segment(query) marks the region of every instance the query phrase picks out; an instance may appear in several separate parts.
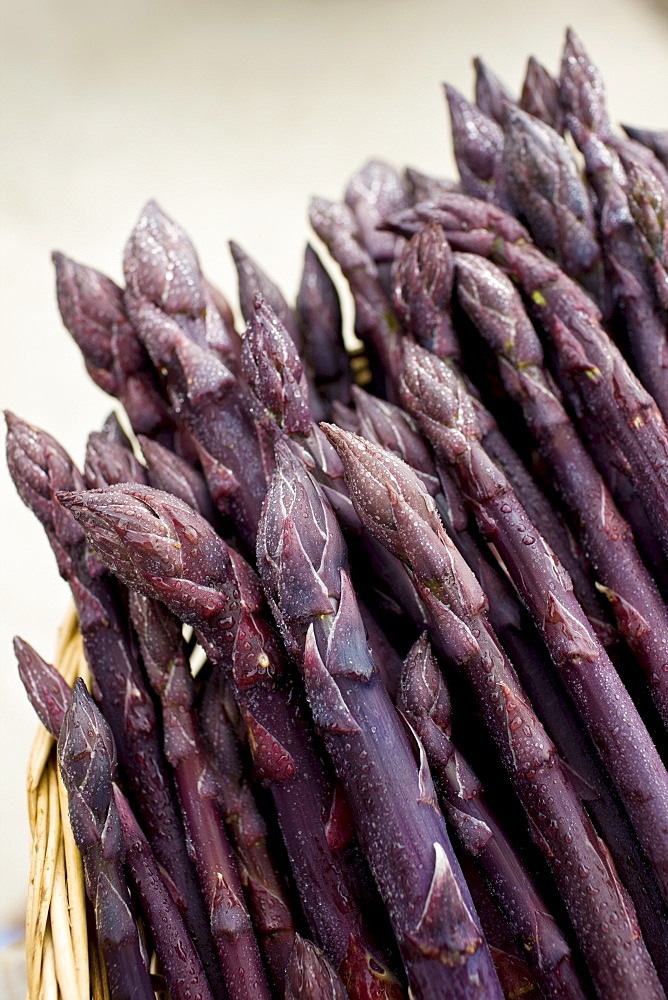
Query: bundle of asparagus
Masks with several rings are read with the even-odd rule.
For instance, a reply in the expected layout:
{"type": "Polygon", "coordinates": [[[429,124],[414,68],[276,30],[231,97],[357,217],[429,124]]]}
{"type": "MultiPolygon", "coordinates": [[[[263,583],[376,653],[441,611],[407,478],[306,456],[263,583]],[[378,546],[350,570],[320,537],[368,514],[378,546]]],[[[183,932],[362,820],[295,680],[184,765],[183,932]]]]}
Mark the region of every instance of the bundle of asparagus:
{"type": "Polygon", "coordinates": [[[240,335],[227,299],[205,279],[187,234],[153,202],[145,207],[124,251],[125,286],[55,253],[59,309],[95,382],[124,404],[128,433],[114,415],[90,438],[82,472],[49,434],[8,413],[8,463],[20,496],[41,520],[75,602],[92,681],[73,688],[23,640],[15,643],[21,678],[40,719],[58,743],[58,760],[112,998],[154,996],[148,953],[154,951],[172,999],[309,1000],[513,1000],[520,997],[665,1000],[668,984],[668,257],[666,135],[628,127],[624,137],[610,126],[601,78],[571,31],[558,79],[531,58],[519,99],[478,59],[475,104],[446,87],[460,182],[450,183],[373,161],[352,178],[341,205],[314,199],[310,220],[350,285],[361,348],[351,357],[344,345],[338,292],[317,252],[308,246],[295,308],[243,249],[231,243],[246,331],[240,335]]]}

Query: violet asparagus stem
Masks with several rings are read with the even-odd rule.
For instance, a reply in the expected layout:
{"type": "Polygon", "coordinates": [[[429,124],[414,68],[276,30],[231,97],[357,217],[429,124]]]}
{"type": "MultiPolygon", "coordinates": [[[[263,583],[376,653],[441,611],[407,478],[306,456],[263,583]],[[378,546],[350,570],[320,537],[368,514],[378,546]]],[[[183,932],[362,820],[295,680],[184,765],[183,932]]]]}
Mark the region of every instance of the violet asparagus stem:
{"type": "Polygon", "coordinates": [[[442,357],[459,357],[459,346],[453,327],[451,315],[451,304],[454,276],[452,252],[440,226],[435,223],[429,223],[409,241],[403,253],[398,257],[394,273],[393,303],[405,330],[427,349],[442,357]]]}
{"type": "Polygon", "coordinates": [[[630,138],[650,149],[668,171],[668,130],[658,131],[634,127],[626,125],[621,126],[630,138]]]}
{"type": "Polygon", "coordinates": [[[233,363],[238,354],[237,335],[233,330],[228,329],[216,306],[208,284],[203,277],[195,249],[186,234],[177,223],[166,215],[154,201],[148,201],[125,247],[123,265],[127,288],[124,296],[126,307],[133,304],[136,299],[145,298],[169,316],[173,317],[190,340],[202,348],[209,348],[227,364],[233,363]]]}
{"type": "Polygon", "coordinates": [[[124,262],[128,283],[125,300],[132,321],[154,364],[162,373],[166,392],[174,409],[194,440],[212,498],[223,514],[229,508],[244,539],[252,543],[266,484],[258,440],[246,409],[244,397],[234,375],[221,358],[216,339],[221,329],[220,323],[210,319],[218,314],[206,306],[203,281],[192,246],[181,230],[154,205],[149,205],[142,215],[128,244],[124,262]],[[181,275],[172,292],[168,288],[172,273],[181,275]]]}
{"type": "Polygon", "coordinates": [[[277,443],[277,466],[263,509],[258,535],[257,561],[263,585],[289,650],[302,666],[309,705],[352,807],[357,834],[387,908],[407,973],[411,995],[421,998],[448,996],[465,998],[502,996],[473,905],[448,838],[442,816],[434,807],[432,783],[426,763],[418,770],[407,733],[393,707],[372,660],[352,587],[347,573],[344,541],[334,514],[323,495],[287,444],[277,443]]]}
{"type": "Polygon", "coordinates": [[[165,884],[161,870],[127,800],[118,787],[114,784],[113,789],[115,804],[120,820],[123,836],[126,869],[139,897],[148,922],[154,947],[171,996],[175,1000],[213,1000],[213,994],[206,979],[200,958],[190,940],[178,907],[169,889],[165,884]]]}
{"type": "Polygon", "coordinates": [[[503,126],[506,113],[506,104],[515,103],[508,89],[498,76],[477,56],[473,61],[475,72],[475,98],[477,106],[483,114],[496,121],[499,125],[503,126]]]}
{"type": "Polygon", "coordinates": [[[564,128],[563,113],[559,99],[559,95],[557,83],[550,73],[532,55],[528,61],[520,99],[520,106],[524,111],[553,128],[559,135],[563,135],[564,128]]]}
{"type": "Polygon", "coordinates": [[[413,646],[406,660],[402,675],[398,705],[410,720],[422,742],[445,810],[464,850],[472,856],[485,876],[510,928],[536,974],[546,997],[583,999],[585,995],[574,970],[568,945],[524,865],[485,800],[483,788],[470,767],[451,742],[451,709],[449,696],[425,632],[413,646]]]}
{"type": "Polygon", "coordinates": [[[353,175],[346,188],[345,203],[353,212],[359,228],[359,241],[373,259],[377,267],[380,284],[386,295],[390,294],[392,264],[404,239],[394,234],[382,231],[379,227],[387,216],[410,205],[405,182],[395,168],[380,160],[372,160],[353,175]]]}
{"type": "Polygon", "coordinates": [[[509,190],[538,247],[554,259],[565,272],[586,287],[602,306],[605,301],[601,247],[597,242],[595,221],[589,193],[579,174],[577,166],[567,144],[557,132],[518,108],[508,107],[505,125],[504,164],[509,190]]]}
{"type": "Polygon", "coordinates": [[[409,235],[431,218],[442,224],[453,249],[481,254],[496,263],[519,284],[533,312],[548,335],[556,356],[554,362],[562,376],[576,388],[581,405],[585,408],[635,487],[664,552],[668,553],[668,429],[654,400],[633,373],[617,348],[600,324],[600,314],[591,299],[552,262],[531,245],[525,229],[513,218],[499,209],[460,195],[446,195],[437,205],[418,206],[389,223],[409,235]]]}
{"type": "Polygon", "coordinates": [[[296,935],[287,971],[288,979],[285,1000],[348,1000],[348,995],[342,982],[325,955],[308,940],[296,935]]]}
{"type": "Polygon", "coordinates": [[[49,664],[24,640],[15,636],[13,645],[18,664],[20,676],[30,702],[43,725],[57,741],[62,726],[63,720],[72,696],[72,690],[55,667],[49,664]]]}
{"type": "Polygon", "coordinates": [[[221,688],[222,673],[214,670],[208,678],[200,694],[198,716],[203,742],[217,775],[215,795],[239,861],[241,879],[248,898],[255,928],[260,935],[260,943],[275,985],[283,992],[285,986],[286,969],[295,934],[294,922],[283,881],[277,871],[269,845],[267,827],[248,782],[244,779],[235,737],[230,720],[226,717],[221,688]]]}
{"type": "Polygon", "coordinates": [[[246,729],[258,777],[269,786],[305,916],[317,941],[329,955],[349,991],[351,1000],[399,1000],[403,994],[397,982],[373,955],[340,858],[329,845],[326,822],[331,810],[331,781],[314,751],[310,730],[298,692],[286,674],[275,636],[261,615],[262,603],[260,584],[249,564],[228,548],[206,521],[177,499],[147,487],[128,485],[99,491],[61,495],[61,499],[87,533],[106,564],[130,587],[166,603],[173,613],[199,630],[222,661],[232,661],[230,677],[246,729]]]}
{"type": "Polygon", "coordinates": [[[113,441],[104,433],[92,432],[88,439],[84,467],[84,477],[87,488],[100,488],[117,482],[136,482],[145,484],[147,480],[145,469],[126,445],[118,444],[113,441]]]}
{"type": "Polygon", "coordinates": [[[474,408],[462,382],[447,365],[416,345],[406,342],[402,394],[407,409],[418,419],[440,458],[451,466],[484,537],[494,543],[522,599],[541,631],[552,658],[564,677],[581,714],[618,789],[641,842],[656,871],[663,893],[668,898],[668,774],[632,701],[573,594],[571,581],[525,512],[503,472],[489,458],[482,447],[474,408]]]}
{"type": "MultiPolygon", "coordinates": [[[[345,487],[340,460],[318,425],[314,423],[305,388],[302,364],[280,320],[259,295],[255,303],[255,315],[249,325],[242,352],[242,368],[252,396],[251,407],[256,422],[273,437],[286,434],[323,484],[340,518],[349,530],[359,531],[360,525],[345,487]]],[[[392,594],[400,590],[414,620],[422,625],[424,620],[420,603],[401,565],[372,539],[363,541],[376,573],[392,594]]]]}
{"type": "MultiPolygon", "coordinates": [[[[439,478],[447,496],[434,496],[449,534],[475,573],[489,601],[490,622],[510,660],[517,666],[522,681],[538,714],[548,729],[560,752],[586,788],[589,807],[599,830],[609,846],[622,881],[632,895],[651,955],[659,970],[668,969],[668,910],[647,862],[640,850],[629,822],[612,789],[595,750],[581,724],[559,678],[554,676],[554,668],[537,649],[538,635],[534,636],[516,597],[507,580],[484,556],[467,530],[468,516],[461,493],[445,467],[439,466],[439,478]]],[[[395,452],[415,470],[429,493],[434,494],[433,463],[426,462],[420,446],[422,439],[415,435],[411,418],[401,409],[358,392],[358,401],[365,396],[361,410],[368,419],[362,419],[362,436],[395,452]],[[385,414],[392,417],[386,424],[378,418],[385,414]]]]}
{"type": "Polygon", "coordinates": [[[397,322],[380,281],[377,267],[372,257],[362,245],[360,229],[353,212],[348,206],[328,201],[323,198],[316,198],[311,201],[309,216],[312,227],[338,264],[350,286],[355,304],[355,331],[361,340],[369,343],[386,380],[397,373],[399,363],[397,322]]]}
{"type": "MultiPolygon", "coordinates": [[[[271,308],[279,317],[289,334],[298,352],[304,356],[304,337],[296,313],[286,302],[280,290],[236,243],[230,241],[230,247],[237,270],[239,281],[239,294],[242,313],[247,323],[251,321],[254,309],[254,297],[259,294],[270,303],[271,308]]],[[[317,392],[309,364],[305,363],[305,376],[308,384],[312,402],[318,413],[324,413],[325,409],[317,392]]]]}
{"type": "Polygon", "coordinates": [[[549,465],[557,486],[574,516],[587,554],[616,616],[619,632],[630,646],[647,677],[655,701],[664,721],[668,726],[668,674],[664,668],[668,660],[668,610],[636,550],[631,530],[619,512],[604,482],[576,431],[543,368],[542,347],[511,281],[491,263],[475,255],[456,254],[458,296],[461,303],[486,340],[498,355],[502,379],[509,394],[520,403],[527,423],[549,465]]]}
{"type": "Polygon", "coordinates": [[[197,883],[187,852],[183,828],[173,797],[173,790],[159,740],[155,709],[131,643],[115,582],[89,549],[82,529],[54,498],[58,489],[82,489],[84,480],[65,451],[51,436],[8,413],[7,453],[9,469],[22,499],[43,524],[57,560],[59,571],[71,587],[88,660],[106,717],[112,729],[122,769],[156,856],[176,885],[183,899],[184,918],[202,956],[212,983],[218,981],[217,961],[197,883]]]}
{"type": "Polygon", "coordinates": [[[95,383],[122,403],[135,432],[150,435],[172,431],[173,421],[161,392],[147,352],[137,338],[125,312],[122,290],[103,274],[69,259],[60,253],[53,253],[56,275],[58,304],[63,321],[83,354],[87,370],[95,383]]]}
{"type": "Polygon", "coordinates": [[[664,310],[668,309],[668,192],[644,163],[626,159],[622,151],[621,157],[627,176],[627,195],[629,208],[635,224],[635,234],[646,262],[650,280],[654,288],[658,301],[664,310]]]}
{"type": "Polygon", "coordinates": [[[244,898],[234,853],[225,833],[215,801],[215,776],[211,773],[200,737],[194,706],[194,686],[188,662],[184,654],[180,622],[158,603],[135,593],[130,594],[130,612],[149,680],[162,705],[165,756],[174,770],[176,786],[192,853],[202,889],[230,1000],[268,1000],[270,994],[251,920],[244,898]]]}
{"type": "MultiPolygon", "coordinates": [[[[627,192],[627,182],[615,146],[632,147],[632,140],[614,140],[605,105],[605,91],[599,74],[575,34],[569,29],[564,49],[560,81],[560,93],[567,125],[584,157],[588,176],[598,198],[602,241],[613,278],[613,290],[621,306],[632,351],[639,374],[648,391],[653,395],[664,417],[668,421],[668,323],[665,313],[656,302],[635,229],[627,192]]],[[[668,177],[655,159],[655,166],[663,175],[655,180],[668,199],[668,177]]]]}
{"type": "Polygon", "coordinates": [[[664,995],[636,925],[635,916],[608,853],[594,831],[550,741],[521,688],[485,617],[485,595],[441,526],[433,501],[403,461],[354,435],[329,426],[327,432],[340,453],[357,510],[371,532],[409,565],[430,613],[430,634],[441,655],[457,663],[469,680],[504,764],[530,820],[532,835],[546,855],[573,924],[600,997],[614,1000],[620,996],[660,997],[664,995]],[[609,931],[611,918],[624,943],[613,941],[609,931]]]}
{"type": "Polygon", "coordinates": [[[430,176],[422,173],[414,168],[408,167],[405,172],[406,178],[410,186],[412,195],[411,199],[413,203],[418,202],[436,200],[441,194],[452,191],[461,191],[461,186],[458,182],[430,176]]]}
{"type": "Polygon", "coordinates": [[[463,192],[469,195],[489,202],[509,211],[513,211],[513,204],[508,190],[503,161],[504,135],[499,124],[470,102],[451,86],[444,85],[450,113],[454,154],[461,179],[463,192]]]}
{"type": "MultiPolygon", "coordinates": [[[[175,887],[168,888],[161,869],[125,798],[114,785],[115,802],[123,830],[126,869],[138,893],[149,924],[152,939],[173,1000],[212,1000],[212,994],[199,956],[190,938],[174,896],[175,887]],[[174,941],[179,941],[179,947],[174,949],[174,941]]],[[[20,675],[30,700],[40,719],[54,738],[58,739],[68,707],[74,692],[54,667],[46,663],[28,643],[16,637],[14,644],[20,675]]]]}
{"type": "Polygon", "coordinates": [[[175,495],[212,522],[216,519],[216,511],[205,481],[201,473],[183,458],[150,438],[139,436],[138,440],[146,463],[146,473],[148,484],[155,488],[175,495]]]}
{"type": "Polygon", "coordinates": [[[350,360],[343,341],[341,309],[337,290],[314,249],[307,244],[304,259],[304,265],[297,300],[297,313],[303,334],[305,358],[314,373],[315,385],[321,396],[330,404],[336,400],[344,404],[349,404],[352,379],[350,360]]]}
{"type": "Polygon", "coordinates": [[[138,930],[123,870],[124,845],[122,831],[112,792],[112,780],[115,769],[115,749],[111,730],[87,691],[84,682],[78,679],[70,705],[65,715],[58,743],[58,761],[61,775],[68,794],[70,820],[75,841],[82,853],[87,893],[93,907],[98,940],[104,957],[112,1000],[155,1000],[150,977],[142,955],[138,930]]]}
{"type": "MultiPolygon", "coordinates": [[[[607,645],[616,639],[614,629],[609,625],[581,561],[577,544],[566,526],[535,482],[500,430],[491,414],[480,403],[476,404],[483,432],[483,445],[492,458],[502,467],[532,520],[552,547],[572,577],[575,591],[599,637],[607,645]]],[[[438,315],[444,308],[445,296],[434,296],[429,289],[434,286],[433,275],[443,271],[443,262],[448,261],[448,271],[452,270],[452,254],[442,232],[440,237],[434,229],[428,236],[430,226],[440,229],[432,222],[411,237],[396,272],[395,305],[402,316],[401,302],[414,302],[417,307],[404,320],[409,322],[408,330],[420,344],[441,358],[458,358],[459,344],[451,325],[449,336],[436,339],[430,334],[435,325],[438,330],[438,315]],[[430,305],[429,311],[424,307],[428,301],[430,305]]],[[[408,464],[414,465],[410,455],[399,452],[408,464]]],[[[377,442],[389,447],[390,438],[377,442]]],[[[450,274],[449,287],[451,292],[453,275],[450,274]]],[[[402,423],[400,415],[395,412],[395,417],[402,423]]]]}
{"type": "Polygon", "coordinates": [[[238,276],[240,305],[242,314],[246,323],[250,322],[254,312],[254,301],[256,294],[260,293],[279,317],[289,334],[299,352],[303,350],[303,339],[293,310],[287,303],[283,295],[279,289],[237,243],[231,241],[229,245],[238,276]]]}

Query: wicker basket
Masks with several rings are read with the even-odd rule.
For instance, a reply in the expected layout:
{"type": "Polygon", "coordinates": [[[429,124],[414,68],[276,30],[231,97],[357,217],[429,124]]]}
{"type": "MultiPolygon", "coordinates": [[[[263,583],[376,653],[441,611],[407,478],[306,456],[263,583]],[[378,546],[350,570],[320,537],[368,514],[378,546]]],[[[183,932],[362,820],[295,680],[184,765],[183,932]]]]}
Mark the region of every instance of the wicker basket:
{"type": "MultiPolygon", "coordinates": [[[[109,991],[96,940],[88,918],[81,856],[74,841],[69,821],[66,793],[58,772],[54,740],[41,724],[29,759],[27,781],[29,818],[31,834],[31,862],[26,919],[26,951],[28,994],[30,1000],[109,1000],[109,991]]],[[[89,684],[89,675],[75,613],[72,608],[61,628],[55,665],[70,685],[80,676],[89,684]]]]}

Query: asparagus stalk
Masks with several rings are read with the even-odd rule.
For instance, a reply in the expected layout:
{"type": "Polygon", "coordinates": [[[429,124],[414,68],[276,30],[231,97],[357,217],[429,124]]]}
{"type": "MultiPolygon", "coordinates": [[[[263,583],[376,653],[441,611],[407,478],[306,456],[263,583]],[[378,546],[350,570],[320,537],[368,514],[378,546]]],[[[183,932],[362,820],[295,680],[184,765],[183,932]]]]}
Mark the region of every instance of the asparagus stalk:
{"type": "Polygon", "coordinates": [[[601,249],[597,241],[594,215],[588,190],[580,177],[576,163],[564,139],[549,126],[517,108],[509,107],[505,121],[504,166],[509,190],[538,247],[555,260],[564,272],[581,283],[603,305],[605,292],[601,249]]]}
{"type": "Polygon", "coordinates": [[[20,676],[30,702],[41,722],[52,736],[57,740],[72,696],[72,689],[55,667],[49,664],[24,640],[16,636],[13,643],[20,676]]]}
{"type": "Polygon", "coordinates": [[[459,195],[443,196],[438,206],[418,206],[391,223],[406,233],[413,232],[429,219],[434,219],[442,225],[453,248],[460,251],[478,253],[491,259],[519,284],[534,313],[550,338],[560,374],[575,386],[581,404],[605,438],[609,448],[634,484],[664,552],[668,553],[668,430],[655,402],[633,373],[617,348],[600,324],[600,314],[591,299],[553,263],[530,244],[526,230],[511,216],[481,202],[459,195]]]}
{"type": "Polygon", "coordinates": [[[233,364],[238,354],[237,335],[233,329],[228,329],[215,304],[210,285],[203,278],[195,249],[184,231],[160,209],[154,201],[148,201],[125,247],[123,266],[127,288],[124,297],[125,306],[132,322],[131,310],[135,301],[144,297],[165,313],[174,318],[189,340],[202,348],[210,348],[226,365],[233,364]]]}
{"type": "Polygon", "coordinates": [[[435,807],[428,767],[417,768],[408,736],[396,714],[371,657],[355,597],[346,569],[345,544],[331,507],[292,450],[280,441],[277,446],[277,466],[264,506],[258,534],[257,561],[263,585],[289,650],[302,666],[309,704],[352,808],[357,834],[387,908],[407,973],[411,994],[416,997],[501,997],[500,989],[473,905],[448,838],[442,816],[435,807]]]}
{"type": "Polygon", "coordinates": [[[300,354],[304,345],[302,334],[294,312],[290,307],[279,289],[237,243],[231,241],[229,245],[238,276],[240,308],[245,321],[249,323],[254,313],[254,298],[259,293],[268,302],[273,310],[280,318],[300,354]]]}
{"type": "Polygon", "coordinates": [[[309,941],[296,934],[288,968],[288,982],[284,1000],[347,1000],[348,995],[339,977],[324,954],[309,941]]]}
{"type": "Polygon", "coordinates": [[[402,393],[406,407],[420,422],[441,459],[451,465],[484,537],[494,543],[520,595],[541,632],[552,657],[561,672],[626,806],[639,838],[654,867],[664,894],[668,898],[668,774],[632,701],[573,594],[571,582],[551,550],[527,516],[502,471],[489,459],[481,445],[475,411],[462,382],[447,365],[416,345],[406,344],[402,393]]]}
{"type": "Polygon", "coordinates": [[[127,629],[120,596],[113,580],[87,546],[83,531],[55,499],[57,489],[82,489],[84,480],[65,451],[51,436],[8,413],[7,457],[10,471],[20,496],[43,524],[57,560],[59,571],[70,586],[75,603],[86,654],[107,720],[111,726],[124,776],[158,861],[168,872],[183,899],[184,918],[200,952],[211,981],[217,983],[220,973],[194,871],[187,854],[183,826],[174,801],[171,780],[159,741],[158,720],[127,629]]]}
{"type": "Polygon", "coordinates": [[[635,141],[645,146],[650,149],[668,171],[668,130],[656,131],[624,125],[622,127],[628,136],[635,141]]]}
{"type": "Polygon", "coordinates": [[[312,227],[338,264],[350,286],[355,305],[355,331],[358,337],[370,346],[380,369],[376,374],[382,385],[386,385],[399,370],[397,323],[379,278],[378,269],[372,257],[362,245],[359,225],[351,209],[345,205],[340,205],[322,198],[314,198],[310,205],[309,216],[312,227]]]}
{"type": "MultiPolygon", "coordinates": [[[[202,474],[183,458],[150,438],[139,436],[139,442],[146,464],[146,475],[148,484],[155,488],[174,495],[178,497],[213,523],[216,515],[213,503],[202,474]]],[[[142,481],[131,479],[127,481],[142,481]]]]}
{"type": "MultiPolygon", "coordinates": [[[[564,49],[560,80],[560,93],[567,125],[584,157],[588,176],[598,198],[602,240],[614,277],[614,290],[623,311],[632,352],[642,381],[655,399],[664,417],[668,421],[668,323],[665,313],[656,302],[637,235],[627,193],[627,181],[615,147],[620,144],[614,140],[605,105],[605,92],[601,78],[574,32],[568,30],[564,49]]],[[[652,157],[658,187],[663,189],[663,197],[668,199],[668,176],[656,159],[652,157]]],[[[633,141],[625,139],[627,152],[633,141]]]]}
{"type": "Polygon", "coordinates": [[[504,386],[512,397],[520,403],[526,420],[548,463],[557,485],[578,526],[585,550],[616,616],[619,632],[629,644],[646,675],[655,701],[664,721],[668,725],[668,615],[668,611],[636,550],[631,530],[619,512],[604,482],[576,431],[543,368],[543,352],[537,336],[509,279],[491,263],[475,255],[456,254],[458,297],[468,314],[498,356],[504,386]]]}
{"type": "Polygon", "coordinates": [[[194,251],[185,234],[154,205],[149,205],[140,218],[127,246],[124,263],[128,284],[124,301],[132,321],[154,364],[163,374],[164,385],[172,407],[194,440],[212,498],[223,514],[229,508],[244,539],[252,541],[266,487],[259,442],[247,412],[242,391],[230,369],[221,358],[217,339],[222,325],[209,318],[218,314],[206,306],[203,281],[194,251]],[[169,278],[173,274],[181,275],[172,292],[169,278]]]}
{"type": "Polygon", "coordinates": [[[473,857],[484,874],[513,934],[533,969],[546,997],[583,999],[585,995],[574,969],[568,944],[520,858],[485,800],[482,786],[466,761],[451,742],[451,707],[449,697],[426,633],[422,634],[409,653],[402,673],[398,705],[410,720],[422,742],[446,813],[464,851],[473,857]]]}
{"type": "MultiPolygon", "coordinates": [[[[446,529],[476,575],[489,601],[489,616],[492,626],[509,658],[516,666],[532,704],[586,793],[589,809],[602,836],[609,846],[622,882],[632,895],[648,948],[658,970],[668,970],[668,910],[649,866],[638,845],[628,819],[603,769],[595,749],[579,720],[561,679],[554,676],[554,667],[537,648],[540,638],[532,633],[532,627],[507,581],[482,553],[468,529],[468,513],[464,508],[464,501],[448,470],[441,465],[438,470],[442,487],[447,491],[448,499],[441,495],[435,499],[446,529]]],[[[378,434],[379,423],[371,434],[366,423],[363,436],[395,452],[415,470],[429,493],[434,492],[430,477],[424,477],[429,467],[417,463],[410,418],[400,409],[369,397],[372,412],[377,403],[392,415],[392,434],[378,434]]],[[[667,985],[664,974],[661,982],[667,985]]]]}
{"type": "Polygon", "coordinates": [[[324,948],[346,985],[352,1000],[400,1000],[402,992],[396,980],[374,955],[343,864],[328,838],[328,819],[331,809],[331,781],[313,747],[312,736],[298,690],[285,672],[281,654],[271,629],[261,616],[262,604],[260,585],[251,567],[219,538],[209,524],[179,500],[146,487],[128,485],[99,491],[63,494],[59,497],[89,536],[104,562],[129,586],[163,602],[184,621],[194,626],[208,641],[212,653],[232,666],[229,676],[246,730],[258,777],[269,787],[304,913],[317,942],[324,948]]]}
{"type": "Polygon", "coordinates": [[[454,280],[454,268],[451,250],[440,226],[435,223],[427,223],[408,243],[404,251],[398,258],[394,273],[393,304],[406,332],[426,348],[441,357],[458,358],[460,352],[451,317],[451,303],[454,280]]]}
{"type": "Polygon", "coordinates": [[[90,697],[83,682],[80,678],[76,683],[70,705],[64,717],[58,744],[58,761],[61,775],[68,794],[70,820],[75,841],[82,853],[87,893],[93,907],[98,940],[104,957],[112,1000],[154,1000],[154,992],[141,949],[139,935],[123,870],[124,847],[122,830],[112,791],[112,780],[116,763],[114,743],[110,728],[90,697]]]}
{"type": "Polygon", "coordinates": [[[143,662],[153,689],[159,698],[162,708],[165,756],[174,770],[175,781],[191,849],[204,897],[230,1000],[268,1000],[270,994],[251,920],[244,898],[235,857],[220,819],[213,792],[214,782],[201,741],[194,706],[194,685],[183,649],[180,623],[164,608],[148,598],[132,593],[130,597],[130,613],[139,641],[143,662]]]}
{"type": "Polygon", "coordinates": [[[332,281],[314,249],[307,244],[304,257],[304,264],[296,307],[304,342],[304,356],[314,374],[316,389],[327,402],[332,403],[336,400],[344,404],[349,404],[352,379],[350,360],[343,341],[341,309],[338,294],[332,281]]]}
{"type": "Polygon", "coordinates": [[[82,352],[88,373],[99,387],[122,402],[135,432],[149,435],[169,433],[173,427],[173,421],[163,397],[148,354],[137,338],[125,312],[122,290],[103,274],[69,259],[60,253],[53,253],[58,304],[63,322],[82,352]]]}
{"type": "Polygon", "coordinates": [[[483,114],[496,121],[499,125],[503,126],[506,115],[506,106],[515,103],[508,89],[500,79],[478,56],[474,60],[475,78],[475,98],[477,106],[483,114]]]}
{"type": "Polygon", "coordinates": [[[520,106],[524,111],[548,125],[560,135],[564,133],[563,113],[559,99],[559,95],[557,83],[549,72],[532,55],[528,61],[520,99],[520,106]]]}
{"type": "Polygon", "coordinates": [[[601,998],[664,996],[638,931],[632,907],[615,872],[610,856],[594,831],[550,741],[521,688],[486,619],[484,594],[441,526],[433,501],[403,461],[354,435],[330,426],[327,431],[341,456],[357,511],[370,531],[410,566],[430,614],[430,634],[440,654],[458,664],[469,680],[504,764],[526,811],[534,839],[547,857],[601,998]],[[611,923],[620,938],[613,940],[610,934],[611,923]]]}
{"type": "MultiPolygon", "coordinates": [[[[576,593],[600,639],[607,645],[615,640],[614,630],[609,625],[581,561],[575,540],[501,432],[493,417],[480,403],[475,403],[482,426],[484,448],[505,472],[533,522],[548,541],[571,576],[576,593]]],[[[439,329],[439,316],[445,308],[445,295],[436,297],[431,290],[437,284],[433,275],[448,273],[448,288],[451,295],[453,278],[453,262],[452,253],[440,227],[433,223],[429,223],[411,237],[396,272],[395,307],[403,319],[401,303],[411,301],[414,305],[407,329],[421,345],[442,358],[459,359],[459,343],[450,325],[448,337],[433,337],[431,329],[439,329]]],[[[415,466],[409,454],[399,453],[409,465],[415,466]]],[[[390,438],[377,442],[388,447],[390,438]]]]}
{"type": "Polygon", "coordinates": [[[504,136],[499,124],[470,102],[451,86],[444,85],[450,113],[453,147],[463,191],[468,195],[490,202],[512,212],[513,204],[508,189],[503,160],[504,136]]]}
{"type": "Polygon", "coordinates": [[[207,982],[200,959],[190,940],[178,907],[169,889],[165,884],[161,870],[127,800],[115,783],[113,789],[115,805],[121,824],[125,853],[125,865],[140,900],[148,922],[153,942],[172,1000],[213,1000],[213,994],[207,982]]]}
{"type": "Polygon", "coordinates": [[[403,239],[395,234],[386,232],[379,228],[385,216],[409,206],[405,181],[394,168],[381,160],[371,160],[350,179],[345,192],[345,202],[354,214],[359,228],[359,241],[375,262],[381,286],[385,294],[390,295],[392,265],[403,239]]]}
{"type": "MultiPolygon", "coordinates": [[[[199,956],[190,938],[175,898],[179,891],[172,882],[170,889],[165,883],[163,871],[157,863],[148,843],[136,820],[128,802],[115,784],[113,793],[123,833],[125,866],[139,897],[148,922],[153,942],[173,1000],[212,1000],[212,994],[199,956]],[[179,948],[174,947],[174,941],[179,941],[179,948]]],[[[40,719],[54,738],[58,738],[74,692],[55,668],[44,661],[28,643],[16,637],[14,644],[20,675],[30,700],[40,719]]],[[[115,779],[115,767],[111,777],[115,779]]]]}

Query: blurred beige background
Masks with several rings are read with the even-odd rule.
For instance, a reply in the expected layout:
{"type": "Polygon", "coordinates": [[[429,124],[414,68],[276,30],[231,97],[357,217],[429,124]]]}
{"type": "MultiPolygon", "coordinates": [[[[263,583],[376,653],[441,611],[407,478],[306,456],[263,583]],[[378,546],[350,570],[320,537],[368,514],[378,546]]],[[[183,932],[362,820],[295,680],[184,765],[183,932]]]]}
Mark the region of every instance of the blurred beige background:
{"type": "MultiPolygon", "coordinates": [[[[114,404],[87,380],[78,352],[59,322],[49,255],[55,247],[120,279],[122,246],[144,201],[153,196],[186,228],[195,242],[207,273],[233,298],[235,293],[226,241],[234,236],[292,297],[296,288],[307,229],[306,208],[309,194],[339,195],[349,174],[371,155],[441,174],[454,174],[440,81],[447,80],[470,95],[473,78],[470,59],[479,54],[515,91],[531,52],[555,71],[566,24],[574,26],[605,76],[613,119],[660,128],[668,126],[668,9],[658,0],[583,0],[456,3],[452,0],[117,0],[112,4],[83,0],[1,0],[0,107],[3,152],[0,167],[2,404],[50,431],[81,461],[88,431],[98,427],[114,404]]],[[[68,597],[40,527],[16,496],[1,463],[2,551],[0,667],[0,933],[21,924],[28,868],[28,840],[23,791],[24,770],[35,721],[16,676],[10,640],[18,632],[50,658],[68,597]]]]}

